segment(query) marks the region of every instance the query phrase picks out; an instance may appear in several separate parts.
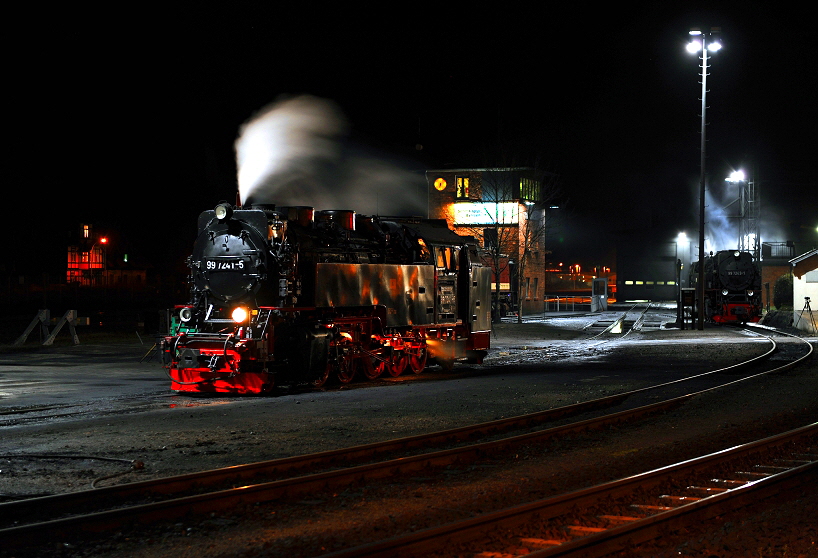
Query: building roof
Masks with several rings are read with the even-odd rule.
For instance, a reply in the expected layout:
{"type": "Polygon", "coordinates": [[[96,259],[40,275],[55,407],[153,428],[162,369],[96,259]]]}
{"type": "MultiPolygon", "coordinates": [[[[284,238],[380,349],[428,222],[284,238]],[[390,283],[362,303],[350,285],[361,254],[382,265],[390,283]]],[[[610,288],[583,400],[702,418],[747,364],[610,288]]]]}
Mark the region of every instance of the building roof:
{"type": "Polygon", "coordinates": [[[789,260],[793,268],[793,274],[800,279],[805,274],[813,270],[818,269],[818,249],[814,249],[808,252],[790,260],[789,260]]]}
{"type": "Polygon", "coordinates": [[[818,255],[818,249],[814,249],[788,261],[794,266],[799,263],[813,256],[818,255]]]}

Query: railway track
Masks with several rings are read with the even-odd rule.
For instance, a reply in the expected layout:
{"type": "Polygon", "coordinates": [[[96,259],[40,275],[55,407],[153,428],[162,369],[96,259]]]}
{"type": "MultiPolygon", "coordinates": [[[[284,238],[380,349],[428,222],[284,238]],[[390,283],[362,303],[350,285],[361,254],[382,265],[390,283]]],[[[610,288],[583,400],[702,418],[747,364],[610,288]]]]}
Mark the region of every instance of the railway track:
{"type": "MultiPolygon", "coordinates": [[[[34,535],[38,543],[71,537],[81,530],[92,533],[131,523],[145,523],[178,518],[188,514],[216,513],[244,504],[288,498],[347,486],[351,483],[395,477],[468,462],[526,444],[535,444],[634,419],[681,405],[703,391],[667,398],[661,401],[541,429],[542,425],[592,412],[603,411],[645,392],[658,390],[705,376],[716,376],[728,369],[720,369],[659,385],[551,410],[435,433],[345,449],[154,480],[0,504],[0,541],[5,548],[20,548],[29,546],[34,535]]],[[[783,365],[748,373],[743,380],[794,366],[800,360],[794,360],[783,365]]],[[[775,342],[770,338],[773,348],[766,354],[728,368],[732,370],[745,366],[755,366],[774,350],[775,342]]],[[[708,391],[741,381],[733,380],[709,387],[708,391]]]]}
{"type": "Polygon", "coordinates": [[[598,320],[588,325],[588,329],[592,331],[600,330],[590,339],[597,339],[609,333],[621,334],[620,338],[626,336],[632,331],[636,331],[640,329],[643,322],[651,307],[651,303],[643,304],[637,303],[613,318],[612,320],[598,320]],[[642,310],[637,310],[643,306],[642,310]]]}
{"type": "Polygon", "coordinates": [[[487,558],[574,556],[603,556],[628,549],[659,536],[674,521],[677,525],[699,522],[734,509],[750,505],[769,495],[814,485],[818,474],[818,422],[793,431],[608,483],[434,528],[329,554],[330,558],[417,556],[434,556],[436,551],[487,558]]]}

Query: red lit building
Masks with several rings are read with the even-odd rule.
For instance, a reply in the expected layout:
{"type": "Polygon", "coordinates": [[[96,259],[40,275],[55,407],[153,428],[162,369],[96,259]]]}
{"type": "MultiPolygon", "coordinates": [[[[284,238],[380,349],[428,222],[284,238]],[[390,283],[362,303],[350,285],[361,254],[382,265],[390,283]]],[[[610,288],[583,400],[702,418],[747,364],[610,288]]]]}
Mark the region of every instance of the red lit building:
{"type": "Polygon", "coordinates": [[[105,248],[107,244],[107,237],[96,237],[93,233],[93,226],[84,224],[81,228],[81,234],[78,244],[68,246],[66,282],[70,284],[74,283],[84,286],[100,286],[104,285],[105,272],[107,268],[105,248]]]}
{"type": "Polygon", "coordinates": [[[127,256],[109,258],[110,247],[108,238],[103,235],[95,234],[92,225],[84,224],[80,226],[80,236],[73,245],[68,245],[66,280],[67,284],[75,284],[85,287],[139,287],[145,284],[147,270],[135,268],[128,263],[127,256]]]}

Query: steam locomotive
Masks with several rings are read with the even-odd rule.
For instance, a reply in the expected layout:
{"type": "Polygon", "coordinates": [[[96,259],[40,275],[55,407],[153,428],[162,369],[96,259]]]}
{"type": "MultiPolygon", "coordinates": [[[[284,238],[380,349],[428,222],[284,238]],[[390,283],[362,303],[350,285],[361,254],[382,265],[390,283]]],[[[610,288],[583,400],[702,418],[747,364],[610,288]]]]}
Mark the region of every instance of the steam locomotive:
{"type": "Polygon", "coordinates": [[[371,380],[383,374],[398,376],[408,369],[419,374],[430,362],[449,368],[456,360],[480,363],[489,349],[491,321],[491,270],[480,263],[475,239],[454,234],[443,220],[366,216],[350,211],[317,211],[310,207],[220,204],[198,217],[198,235],[187,263],[190,269],[190,301],[169,311],[169,333],[160,341],[163,363],[171,379],[172,391],[256,394],[270,391],[277,384],[309,384],[319,387],[332,379],[348,384],[359,372],[371,380]]]}
{"type": "MultiPolygon", "coordinates": [[[[734,251],[727,250],[713,253],[705,257],[703,277],[704,285],[704,315],[710,320],[716,323],[737,323],[758,322],[761,316],[761,270],[750,252],[734,251]]],[[[698,261],[692,263],[689,285],[697,287],[701,268],[698,261]]]]}

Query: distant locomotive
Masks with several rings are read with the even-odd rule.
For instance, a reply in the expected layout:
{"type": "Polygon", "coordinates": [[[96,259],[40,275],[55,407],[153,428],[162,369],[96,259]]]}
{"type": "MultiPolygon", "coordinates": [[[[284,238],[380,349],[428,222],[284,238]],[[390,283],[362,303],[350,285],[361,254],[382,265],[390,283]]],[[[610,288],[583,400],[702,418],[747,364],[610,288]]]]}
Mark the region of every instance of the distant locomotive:
{"type": "Polygon", "coordinates": [[[490,344],[490,269],[481,265],[473,238],[454,234],[443,220],[362,216],[350,211],[316,211],[311,207],[235,206],[223,203],[199,215],[197,238],[189,258],[191,301],[171,310],[169,332],[161,342],[164,364],[172,381],[170,389],[189,392],[264,393],[281,383],[323,386],[331,377],[348,384],[359,371],[370,380],[386,373],[396,377],[408,369],[419,374],[429,361],[448,368],[456,361],[482,362],[490,344]]]}
{"type": "MultiPolygon", "coordinates": [[[[704,258],[704,316],[715,323],[735,323],[758,322],[761,316],[761,271],[751,253],[735,250],[712,253],[704,258]]],[[[699,261],[692,263],[690,278],[690,286],[697,286],[700,270],[699,261]]]]}

